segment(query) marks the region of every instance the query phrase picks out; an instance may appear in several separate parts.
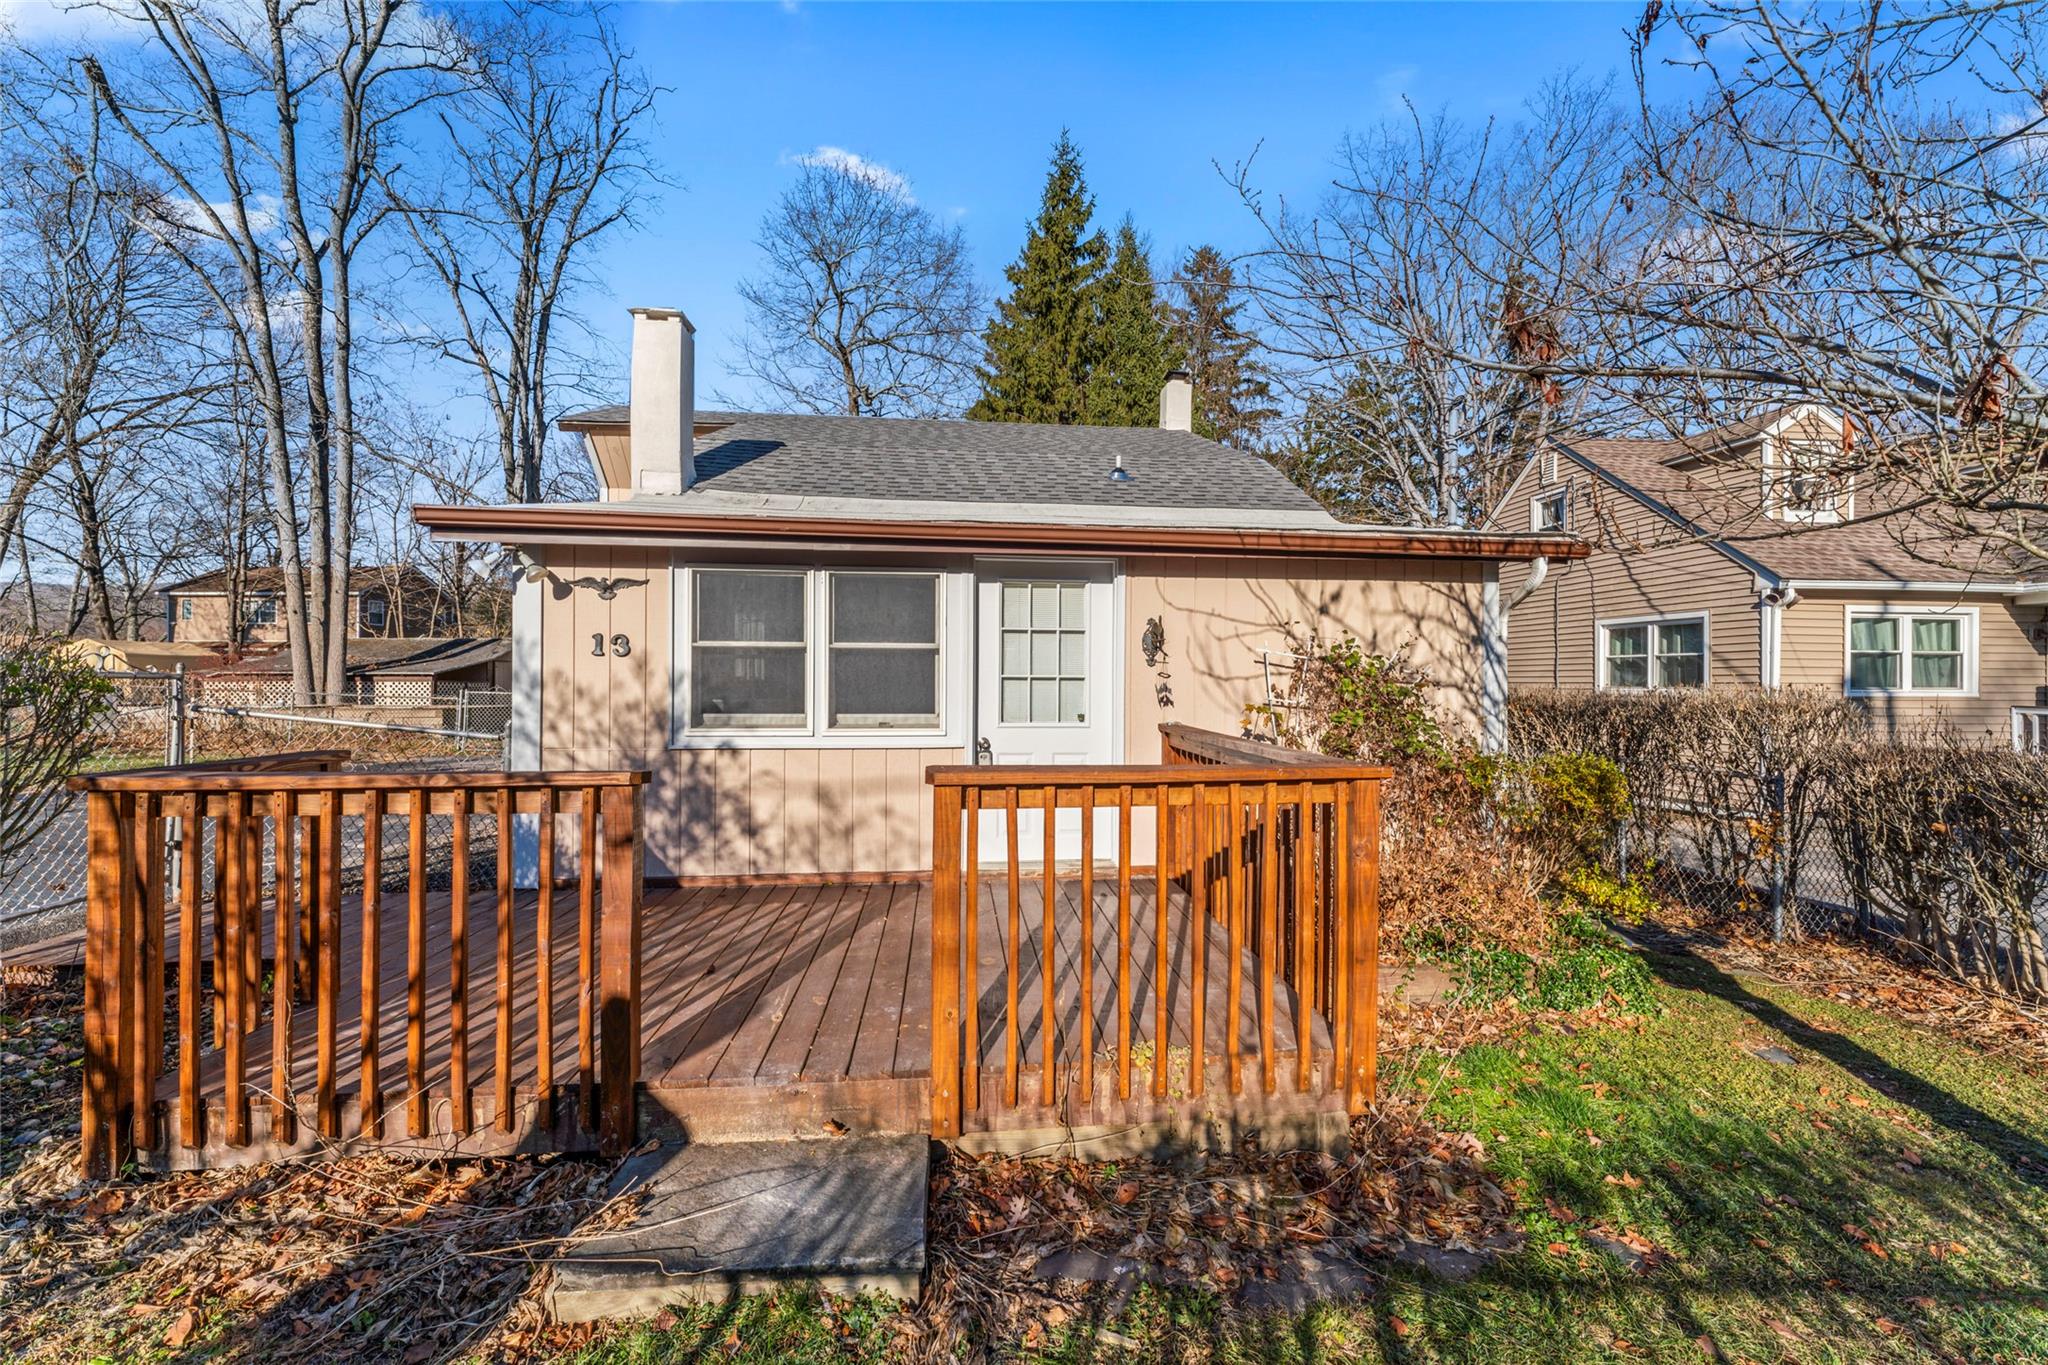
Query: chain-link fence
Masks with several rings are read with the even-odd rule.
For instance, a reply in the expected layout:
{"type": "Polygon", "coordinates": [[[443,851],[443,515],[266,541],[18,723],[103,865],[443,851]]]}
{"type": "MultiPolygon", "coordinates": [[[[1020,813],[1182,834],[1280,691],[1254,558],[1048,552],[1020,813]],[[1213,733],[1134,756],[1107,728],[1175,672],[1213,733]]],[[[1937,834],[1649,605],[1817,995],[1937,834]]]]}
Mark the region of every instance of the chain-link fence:
{"type": "MultiPolygon", "coordinates": [[[[390,696],[386,701],[305,704],[253,700],[238,688],[174,675],[120,673],[108,675],[116,687],[116,703],[100,720],[90,770],[111,771],[311,749],[348,749],[351,768],[460,771],[502,768],[510,710],[509,691],[442,687],[390,696]]],[[[0,953],[68,931],[82,922],[85,890],[86,824],[82,802],[67,797],[39,836],[0,871],[0,953]]],[[[447,816],[430,821],[430,876],[445,888],[453,836],[447,816]]],[[[471,861],[488,867],[496,857],[496,829],[492,821],[472,821],[471,861]]],[[[352,817],[343,823],[344,876],[359,876],[362,862],[361,821],[352,817]]],[[[403,844],[387,850],[386,867],[403,867],[403,844]]],[[[274,838],[265,838],[265,877],[273,876],[274,838]]],[[[204,851],[210,879],[212,851],[204,851]]]]}

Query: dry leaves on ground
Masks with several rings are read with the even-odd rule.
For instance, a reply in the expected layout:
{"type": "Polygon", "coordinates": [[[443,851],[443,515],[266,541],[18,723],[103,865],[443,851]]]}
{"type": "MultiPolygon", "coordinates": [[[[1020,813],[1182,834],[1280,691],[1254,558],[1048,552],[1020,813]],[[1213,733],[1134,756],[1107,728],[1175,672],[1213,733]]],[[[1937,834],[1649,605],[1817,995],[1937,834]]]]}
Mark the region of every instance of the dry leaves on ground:
{"type": "Polygon", "coordinates": [[[1070,1159],[948,1154],[934,1172],[929,1210],[929,1282],[914,1331],[933,1354],[955,1354],[969,1341],[1015,1340],[1068,1318],[1075,1294],[1042,1280],[1041,1263],[1076,1252],[1129,1268],[1132,1276],[1232,1293],[1253,1282],[1305,1279],[1321,1264],[1370,1262],[1414,1241],[1454,1251],[1479,1251],[1511,1237],[1512,1199],[1486,1170],[1484,1149],[1476,1137],[1435,1130],[1410,1103],[1388,1103],[1354,1122],[1350,1154],[1248,1151],[1208,1158],[1192,1169],[1143,1160],[1096,1164],[1070,1159]]]}
{"type": "Polygon", "coordinates": [[[173,1175],[102,1186],[75,1185],[76,1143],[43,1147],[0,1191],[0,1310],[25,1360],[128,1359],[153,1349],[212,1343],[213,1359],[397,1362],[436,1360],[487,1335],[513,1349],[540,1323],[537,1270],[564,1241],[610,1226],[628,1210],[605,1197],[611,1167],[575,1158],[540,1157],[424,1163],[377,1155],[173,1175]]]}

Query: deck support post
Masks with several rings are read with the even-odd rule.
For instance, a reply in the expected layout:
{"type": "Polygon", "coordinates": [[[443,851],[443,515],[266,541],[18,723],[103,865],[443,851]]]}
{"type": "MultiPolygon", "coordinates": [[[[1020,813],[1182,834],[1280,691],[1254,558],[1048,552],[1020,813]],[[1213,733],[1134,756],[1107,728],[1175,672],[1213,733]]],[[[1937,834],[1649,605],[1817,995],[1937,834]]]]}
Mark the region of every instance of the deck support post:
{"type": "Polygon", "coordinates": [[[130,1039],[124,1025],[123,995],[128,989],[129,965],[122,940],[122,886],[126,873],[116,796],[94,791],[87,795],[87,911],[85,977],[85,1045],[81,1139],[81,1174],[90,1179],[109,1179],[129,1156],[129,1127],[124,1112],[129,1094],[121,1064],[123,1047],[130,1039]]]}
{"type": "MultiPolygon", "coordinates": [[[[960,788],[935,787],[932,844],[933,876],[931,1003],[931,1137],[941,1139],[958,1138],[961,1130],[962,1100],[962,1020],[961,997],[962,923],[962,875],[960,863],[962,796],[960,788]]],[[[1048,832],[1052,827],[1053,811],[1045,812],[1048,832]]],[[[1052,1066],[1049,1045],[1046,1066],[1052,1066]]]]}
{"type": "MultiPolygon", "coordinates": [[[[640,1063],[641,930],[645,847],[641,835],[641,792],[638,786],[605,787],[602,797],[603,869],[602,873],[599,1013],[601,1114],[600,1148],[608,1156],[624,1155],[636,1142],[636,1089],[640,1063]]],[[[593,814],[586,805],[584,820],[593,814]]]]}
{"type": "Polygon", "coordinates": [[[1376,1093],[1378,980],[1380,808],[1380,784],[1376,779],[1352,782],[1346,866],[1351,883],[1348,947],[1350,1033],[1346,1085],[1347,1112],[1360,1115],[1372,1104],[1376,1093]]]}

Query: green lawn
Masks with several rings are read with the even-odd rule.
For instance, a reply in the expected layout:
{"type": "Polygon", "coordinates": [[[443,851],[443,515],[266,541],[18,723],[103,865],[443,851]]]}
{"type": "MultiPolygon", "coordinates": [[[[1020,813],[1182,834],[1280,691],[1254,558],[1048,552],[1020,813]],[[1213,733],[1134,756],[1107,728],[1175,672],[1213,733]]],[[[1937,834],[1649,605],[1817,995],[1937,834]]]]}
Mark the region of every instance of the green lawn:
{"type": "MultiPolygon", "coordinates": [[[[1472,1049],[1415,1077],[1442,1126],[1477,1132],[1520,1199],[1527,1244],[1462,1284],[1393,1266],[1375,1298],[1294,1317],[1246,1315],[1203,1293],[1141,1293],[1114,1323],[1065,1322],[1014,1358],[1056,1361],[1127,1359],[1543,1361],[1630,1358],[1687,1361],[2048,1360],[2048,1076],[1870,1013],[1725,975],[1699,959],[1656,959],[1663,1012],[1639,1029],[1591,1029],[1472,1049]],[[1598,1236],[1651,1252],[1640,1272],[1594,1244],[1598,1236]],[[1780,1048],[1797,1062],[1778,1065],[1754,1052],[1780,1048]]],[[[792,1295],[687,1316],[672,1326],[613,1337],[573,1358],[587,1362],[886,1359],[898,1339],[892,1310],[870,1303],[836,1308],[792,1295]]]]}

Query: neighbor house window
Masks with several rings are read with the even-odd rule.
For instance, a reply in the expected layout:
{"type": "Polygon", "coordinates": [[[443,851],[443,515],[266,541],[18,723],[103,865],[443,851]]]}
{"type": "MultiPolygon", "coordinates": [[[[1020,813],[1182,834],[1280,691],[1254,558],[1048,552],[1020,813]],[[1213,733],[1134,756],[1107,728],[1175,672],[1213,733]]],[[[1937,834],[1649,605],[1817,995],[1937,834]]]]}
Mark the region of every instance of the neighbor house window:
{"type": "Polygon", "coordinates": [[[1636,690],[1652,688],[1704,686],[1707,675],[1707,620],[1703,617],[1643,621],[1603,623],[1600,628],[1602,649],[1600,686],[1612,689],[1636,690]]]}
{"type": "Polygon", "coordinates": [[[277,609],[275,596],[261,595],[252,599],[246,608],[246,619],[248,624],[254,626],[271,626],[277,623],[277,609]]]}
{"type": "Polygon", "coordinates": [[[688,729],[699,732],[750,730],[790,735],[935,730],[941,727],[943,579],[939,573],[916,571],[750,568],[702,568],[689,571],[688,729]]]}
{"type": "Polygon", "coordinates": [[[1850,694],[1905,693],[1954,693],[1967,691],[1973,683],[1969,655],[1974,617],[1964,612],[1931,614],[1889,613],[1851,613],[1847,627],[1847,689],[1850,694]]]}
{"type": "Polygon", "coordinates": [[[1561,531],[1566,529],[1568,512],[1568,493],[1561,489],[1553,492],[1540,494],[1532,500],[1531,528],[1535,531],[1561,531]]]}
{"type": "Polygon", "coordinates": [[[389,612],[389,606],[387,598],[381,594],[370,594],[361,598],[361,625],[364,632],[383,632],[387,627],[389,612]]]}
{"type": "Polygon", "coordinates": [[[181,598],[179,604],[179,620],[187,622],[193,620],[194,603],[192,598],[181,598]]]}

